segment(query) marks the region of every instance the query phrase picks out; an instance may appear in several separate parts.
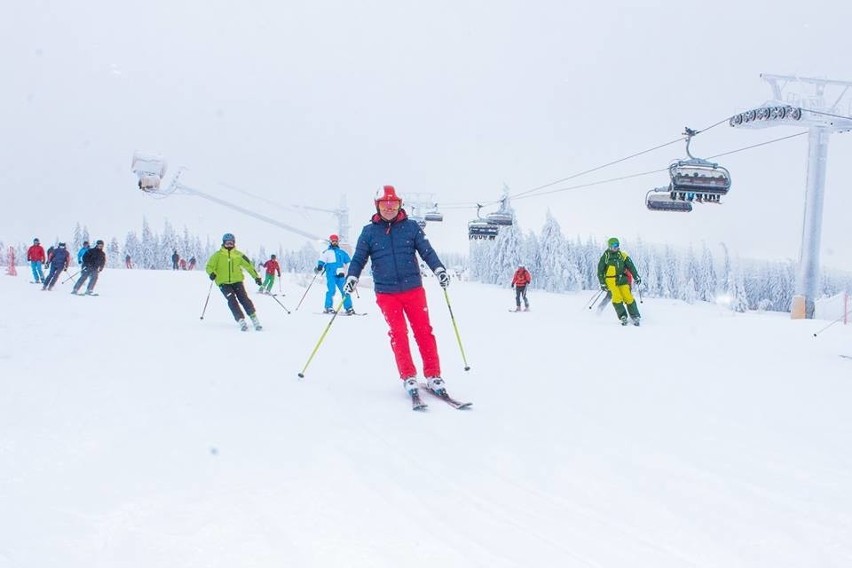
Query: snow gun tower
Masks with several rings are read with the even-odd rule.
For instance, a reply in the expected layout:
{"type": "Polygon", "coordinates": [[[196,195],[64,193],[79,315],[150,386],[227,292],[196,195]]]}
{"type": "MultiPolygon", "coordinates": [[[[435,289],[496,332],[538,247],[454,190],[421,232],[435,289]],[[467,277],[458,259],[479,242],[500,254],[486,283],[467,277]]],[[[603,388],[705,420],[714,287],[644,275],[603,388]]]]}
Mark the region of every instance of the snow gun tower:
{"type": "Polygon", "coordinates": [[[766,128],[776,126],[795,126],[809,129],[809,140],[807,178],[801,248],[795,294],[792,301],[791,314],[792,319],[812,319],[814,315],[814,302],[819,281],[819,253],[821,237],[821,222],[823,213],[828,144],[830,133],[852,130],[852,105],[848,96],[852,82],[768,74],[762,74],[761,78],[768,83],[772,91],[772,98],[758,107],[738,114],[730,118],[729,125],[736,128],[766,128]],[[828,91],[832,91],[833,96],[827,100],[828,91]]]}
{"type": "Polygon", "coordinates": [[[137,152],[134,155],[131,168],[137,177],[139,189],[156,198],[163,198],[176,193],[198,196],[236,211],[315,241],[326,241],[323,238],[283,223],[278,220],[210,195],[182,183],[181,179],[184,169],[180,169],[167,184],[163,180],[167,167],[165,160],[160,156],[153,154],[144,154],[137,152]]]}

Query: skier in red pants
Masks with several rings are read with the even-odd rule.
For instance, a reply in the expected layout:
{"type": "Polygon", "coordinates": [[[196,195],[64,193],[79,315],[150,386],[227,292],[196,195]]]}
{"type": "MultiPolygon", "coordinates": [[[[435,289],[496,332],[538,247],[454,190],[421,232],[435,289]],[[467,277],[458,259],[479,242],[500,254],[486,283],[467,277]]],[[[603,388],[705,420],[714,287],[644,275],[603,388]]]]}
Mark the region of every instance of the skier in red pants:
{"type": "Polygon", "coordinates": [[[434,273],[441,287],[446,288],[450,282],[449,275],[417,222],[409,219],[393,186],[384,186],[375,199],[377,213],[373,215],[370,223],[363,228],[350,262],[343,292],[348,295],[353,292],[368,258],[372,260],[372,269],[377,303],[390,327],[389,336],[397,367],[405,389],[413,398],[417,393],[416,368],[412,358],[408,335],[408,325],[410,325],[423,362],[423,372],[430,390],[439,395],[445,393],[436,341],[432,329],[419,264],[416,257],[417,253],[434,273]]]}

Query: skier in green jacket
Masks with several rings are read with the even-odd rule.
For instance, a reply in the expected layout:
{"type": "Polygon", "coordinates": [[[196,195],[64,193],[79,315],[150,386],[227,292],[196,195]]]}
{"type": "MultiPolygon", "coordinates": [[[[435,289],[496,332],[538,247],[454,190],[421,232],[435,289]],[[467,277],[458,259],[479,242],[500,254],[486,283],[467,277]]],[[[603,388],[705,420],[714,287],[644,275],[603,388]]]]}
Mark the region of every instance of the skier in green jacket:
{"type": "Polygon", "coordinates": [[[246,292],[243,282],[244,278],[243,269],[247,270],[258,286],[263,284],[251,261],[241,252],[235,248],[235,236],[230,233],[224,233],[222,240],[222,247],[211,256],[206,265],[206,271],[210,279],[216,282],[228,302],[228,306],[242,331],[248,331],[248,326],[240,306],[240,303],[253,323],[255,330],[260,331],[262,327],[257,317],[255,307],[246,292]]]}
{"type": "Polygon", "coordinates": [[[608,247],[601,257],[598,264],[597,273],[601,289],[610,293],[612,297],[612,303],[622,325],[627,325],[629,315],[634,325],[639,326],[641,317],[632,293],[628,273],[633,274],[633,280],[637,285],[641,284],[641,279],[631,258],[624,252],[620,250],[620,244],[618,238],[609,238],[608,247]]]}

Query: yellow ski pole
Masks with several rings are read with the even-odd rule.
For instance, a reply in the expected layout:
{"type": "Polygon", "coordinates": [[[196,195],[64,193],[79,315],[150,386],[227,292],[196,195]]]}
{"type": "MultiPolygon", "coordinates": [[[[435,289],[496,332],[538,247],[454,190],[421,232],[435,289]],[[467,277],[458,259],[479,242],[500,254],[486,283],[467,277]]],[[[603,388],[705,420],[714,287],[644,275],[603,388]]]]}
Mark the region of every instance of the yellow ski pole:
{"type": "Polygon", "coordinates": [[[321,335],[316,345],[310,355],[303,369],[298,374],[298,378],[304,378],[304,374],[323,341],[336,317],[343,306],[346,295],[343,300],[341,300],[334,312],[334,314],[321,335]]]}
{"type": "Polygon", "coordinates": [[[469,371],[470,367],[467,362],[464,350],[457,325],[454,317],[449,298],[448,293],[446,288],[443,288],[444,295],[446,301],[457,340],[463,360],[464,364],[464,370],[469,371]]]}

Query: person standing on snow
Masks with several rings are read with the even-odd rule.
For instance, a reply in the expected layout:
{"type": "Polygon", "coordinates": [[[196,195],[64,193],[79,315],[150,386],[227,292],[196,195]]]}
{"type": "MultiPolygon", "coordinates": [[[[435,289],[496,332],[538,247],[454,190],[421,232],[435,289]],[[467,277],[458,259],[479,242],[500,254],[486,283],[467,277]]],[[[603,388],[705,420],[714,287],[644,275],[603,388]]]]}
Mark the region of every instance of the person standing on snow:
{"type": "Polygon", "coordinates": [[[265,278],[259,289],[259,293],[272,294],[271,289],[275,280],[276,272],[279,279],[281,276],[280,267],[275,254],[272,254],[270,259],[265,262],[261,265],[265,268],[265,278]]]}
{"type": "Polygon", "coordinates": [[[350,264],[343,291],[348,295],[354,291],[368,258],[372,261],[372,273],[377,304],[389,326],[390,343],[405,391],[413,397],[417,394],[416,370],[411,354],[406,319],[412,330],[423,362],[423,373],[431,390],[440,396],[446,392],[441,372],[438,350],[430,321],[417,253],[433,272],[442,288],[449,286],[450,280],[445,268],[422,230],[416,221],[409,219],[393,186],[384,186],[378,193],[374,201],[377,212],[362,230],[350,264]]]}
{"type": "Polygon", "coordinates": [[[336,313],[332,307],[335,294],[338,289],[343,296],[343,306],[347,315],[355,315],[351,297],[343,291],[344,278],[346,274],[346,270],[351,260],[350,255],[339,247],[339,236],[333,233],[329,238],[329,247],[321,255],[314,270],[316,274],[325,271],[327,283],[327,290],[324,305],[324,313],[336,313]]]}
{"type": "Polygon", "coordinates": [[[42,291],[51,291],[59,277],[60,273],[67,270],[70,260],[70,254],[67,250],[64,242],[59,242],[57,246],[50,256],[50,270],[43,286],[42,291]]]}
{"type": "Polygon", "coordinates": [[[516,311],[520,311],[521,307],[521,299],[523,299],[525,312],[529,310],[529,304],[526,293],[526,287],[531,281],[531,274],[525,267],[525,265],[520,264],[514,274],[511,285],[515,290],[516,300],[516,311]]]}
{"type": "Polygon", "coordinates": [[[174,270],[178,270],[179,268],[180,255],[178,253],[176,249],[175,249],[171,257],[172,263],[172,269],[174,270]]]}
{"type": "Polygon", "coordinates": [[[33,283],[44,283],[45,279],[42,265],[45,264],[46,258],[44,249],[40,244],[39,238],[34,238],[32,246],[27,249],[27,259],[30,263],[34,281],[33,283]]]}
{"type": "Polygon", "coordinates": [[[78,251],[76,257],[78,266],[80,266],[82,271],[83,262],[83,258],[86,253],[90,250],[90,244],[87,240],[83,242],[81,247],[78,251]]]}
{"type": "Polygon", "coordinates": [[[81,259],[81,275],[78,280],[74,285],[71,293],[76,294],[83,285],[88,280],[86,295],[94,295],[93,290],[98,280],[99,274],[105,266],[106,262],[106,257],[103,250],[104,244],[104,240],[97,240],[95,248],[89,248],[81,259]]]}
{"type": "Polygon", "coordinates": [[[612,297],[612,303],[619,319],[623,325],[627,325],[629,315],[634,325],[638,326],[640,322],[640,315],[632,293],[628,273],[633,274],[633,280],[637,285],[641,285],[641,279],[631,258],[619,248],[620,243],[617,238],[609,238],[608,247],[599,260],[597,272],[601,289],[610,293],[612,297]]]}
{"type": "Polygon", "coordinates": [[[212,254],[206,265],[206,271],[210,279],[216,283],[227,300],[228,306],[242,331],[248,331],[248,326],[240,306],[240,303],[253,323],[255,330],[260,331],[262,327],[257,317],[255,307],[246,292],[243,282],[244,278],[243,269],[247,270],[259,287],[262,282],[251,261],[241,252],[235,248],[235,236],[230,233],[224,233],[222,240],[222,246],[219,250],[212,254]]]}

